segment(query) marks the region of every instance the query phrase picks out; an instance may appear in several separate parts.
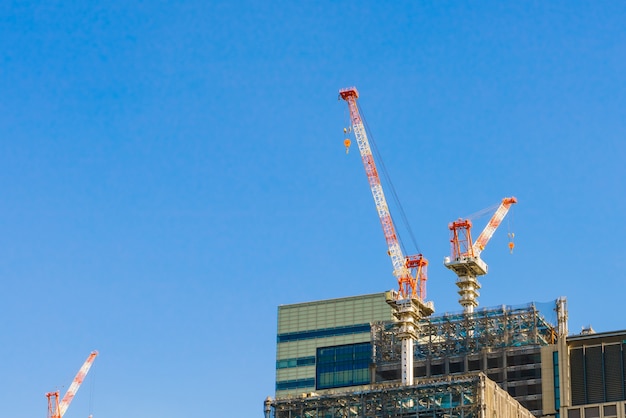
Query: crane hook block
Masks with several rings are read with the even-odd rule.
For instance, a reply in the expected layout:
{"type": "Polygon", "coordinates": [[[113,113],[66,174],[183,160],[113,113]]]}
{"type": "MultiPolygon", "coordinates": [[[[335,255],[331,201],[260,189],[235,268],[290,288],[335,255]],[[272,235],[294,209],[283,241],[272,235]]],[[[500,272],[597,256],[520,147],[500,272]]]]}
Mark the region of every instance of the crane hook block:
{"type": "Polygon", "coordinates": [[[508,246],[511,254],[513,253],[514,246],[515,246],[514,242],[510,241],[512,242],[509,242],[508,246]]]}
{"type": "Polygon", "coordinates": [[[346,148],[346,154],[350,153],[349,152],[349,148],[351,144],[351,143],[350,139],[346,138],[344,141],[344,145],[346,148]]]}

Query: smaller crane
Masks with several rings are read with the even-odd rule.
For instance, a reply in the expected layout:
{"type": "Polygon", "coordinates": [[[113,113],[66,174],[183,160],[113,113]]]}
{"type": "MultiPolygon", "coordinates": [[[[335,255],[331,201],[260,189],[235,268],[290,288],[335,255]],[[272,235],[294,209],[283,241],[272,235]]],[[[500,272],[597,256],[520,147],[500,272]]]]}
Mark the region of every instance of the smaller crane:
{"type": "Polygon", "coordinates": [[[91,367],[98,353],[97,351],[92,351],[89,356],[80,369],[74,379],[68,390],[61,401],[59,402],[60,391],[50,392],[45,395],[48,399],[48,418],[62,418],[91,367]]]}
{"type": "MultiPolygon", "coordinates": [[[[486,275],[489,267],[480,257],[481,253],[510,209],[511,205],[517,203],[515,196],[503,199],[492,217],[475,242],[472,242],[471,232],[472,222],[468,219],[459,219],[449,224],[449,228],[451,232],[451,256],[444,258],[444,266],[454,271],[458,277],[457,284],[460,297],[459,302],[463,307],[465,313],[472,313],[478,305],[477,297],[479,296],[478,290],[481,287],[476,276],[486,275]]],[[[512,250],[513,246],[511,241],[508,247],[512,250]]]]}

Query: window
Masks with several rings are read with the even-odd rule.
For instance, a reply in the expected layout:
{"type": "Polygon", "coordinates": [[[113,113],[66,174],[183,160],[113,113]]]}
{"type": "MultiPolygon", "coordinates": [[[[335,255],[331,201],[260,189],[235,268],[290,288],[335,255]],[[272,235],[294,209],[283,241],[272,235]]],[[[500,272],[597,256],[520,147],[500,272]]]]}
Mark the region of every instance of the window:
{"type": "Polygon", "coordinates": [[[277,359],[276,366],[277,369],[297,367],[306,366],[310,366],[315,364],[315,359],[314,355],[309,357],[305,357],[288,359],[278,360],[277,359]]]}
{"type": "Polygon", "coordinates": [[[507,376],[509,381],[521,381],[526,380],[537,379],[541,378],[541,368],[531,368],[533,369],[513,370],[509,370],[507,376]]]}
{"type": "Polygon", "coordinates": [[[308,379],[303,379],[284,381],[280,382],[276,382],[276,391],[295,389],[309,388],[313,388],[315,383],[313,378],[308,379]]]}
{"type": "Polygon", "coordinates": [[[280,343],[303,340],[336,336],[348,335],[362,333],[370,333],[370,324],[359,324],[348,326],[302,331],[279,334],[277,337],[277,342],[280,343]]]}
{"type": "Polygon", "coordinates": [[[316,373],[316,385],[317,389],[323,389],[368,384],[370,381],[369,366],[371,359],[371,343],[361,343],[348,345],[318,348],[317,350],[316,373]]]}
{"type": "Polygon", "coordinates": [[[559,363],[558,352],[554,350],[553,355],[553,367],[554,387],[555,407],[557,418],[558,418],[560,407],[560,386],[559,367],[559,363]]]}
{"type": "Polygon", "coordinates": [[[502,366],[502,357],[496,357],[492,358],[488,358],[487,361],[487,367],[488,369],[501,368],[502,366]]]}
{"type": "Polygon", "coordinates": [[[468,359],[468,370],[471,371],[475,371],[482,370],[481,361],[481,359],[468,359]]]}
{"type": "Polygon", "coordinates": [[[604,416],[607,417],[617,416],[617,405],[613,404],[614,405],[605,405],[603,408],[604,416]]]}
{"type": "Polygon", "coordinates": [[[444,364],[432,364],[431,367],[431,374],[432,376],[443,375],[445,370],[444,369],[444,364]]]}
{"type": "Polygon", "coordinates": [[[452,373],[459,373],[463,372],[463,363],[462,361],[458,361],[452,362],[452,360],[449,364],[449,372],[452,373]]]}
{"type": "Polygon", "coordinates": [[[578,408],[574,408],[576,409],[569,409],[567,413],[567,417],[570,418],[581,418],[580,409],[578,408]]]}

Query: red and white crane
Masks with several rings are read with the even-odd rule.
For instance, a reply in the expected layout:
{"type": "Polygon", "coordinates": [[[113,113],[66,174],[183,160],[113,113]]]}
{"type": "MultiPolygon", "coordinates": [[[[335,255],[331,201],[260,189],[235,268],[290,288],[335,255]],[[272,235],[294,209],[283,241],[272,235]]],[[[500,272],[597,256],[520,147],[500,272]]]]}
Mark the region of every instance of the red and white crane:
{"type": "Polygon", "coordinates": [[[62,418],[77,392],[91,367],[98,353],[97,351],[92,351],[78,372],[68,390],[61,401],[59,403],[59,398],[60,392],[58,391],[46,393],[46,397],[48,398],[48,418],[62,418]]]}
{"type": "MultiPolygon", "coordinates": [[[[425,302],[426,269],[428,262],[421,254],[405,257],[402,251],[393,221],[390,214],[362,118],[357,105],[358,92],[355,87],[339,90],[340,97],[347,102],[349,108],[352,130],[356,139],[369,184],[379,218],[381,223],[393,269],[393,274],[397,280],[399,292],[389,292],[388,302],[394,309],[394,315],[398,319],[399,331],[399,336],[402,340],[402,380],[404,384],[413,385],[413,344],[417,336],[417,320],[434,312],[433,302],[425,302]]],[[[347,139],[344,143],[348,147],[350,143],[347,139]]]]}
{"type": "Polygon", "coordinates": [[[393,267],[393,273],[397,280],[399,289],[397,297],[401,299],[414,298],[425,299],[426,268],[429,262],[420,254],[408,257],[403,255],[396,231],[389,210],[364,126],[356,101],[359,95],[355,87],[340,90],[339,95],[348,103],[352,127],[357,143],[381,224],[393,267]]]}
{"type": "MultiPolygon", "coordinates": [[[[459,302],[463,307],[465,313],[472,313],[477,306],[480,286],[476,276],[486,275],[489,267],[480,257],[482,252],[513,204],[517,203],[517,199],[513,197],[507,197],[502,200],[499,206],[476,241],[472,242],[471,232],[472,222],[468,219],[459,219],[449,224],[449,228],[451,232],[451,256],[445,257],[444,264],[447,268],[454,271],[458,277],[457,284],[460,297],[459,302]]],[[[513,249],[513,242],[509,242],[509,248],[513,249]]]]}

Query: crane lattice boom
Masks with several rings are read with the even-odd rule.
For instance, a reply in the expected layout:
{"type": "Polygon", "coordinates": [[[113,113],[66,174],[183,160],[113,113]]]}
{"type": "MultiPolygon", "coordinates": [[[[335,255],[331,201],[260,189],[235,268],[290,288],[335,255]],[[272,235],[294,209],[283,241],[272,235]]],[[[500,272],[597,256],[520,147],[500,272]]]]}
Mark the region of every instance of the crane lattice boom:
{"type": "Polygon", "coordinates": [[[48,399],[48,413],[50,418],[62,418],[80,387],[85,377],[89,371],[98,353],[97,351],[92,351],[76,375],[68,390],[61,401],[61,402],[58,401],[59,391],[47,393],[46,395],[48,399]]]}
{"type": "Polygon", "coordinates": [[[362,119],[360,115],[356,101],[359,95],[355,87],[339,90],[340,97],[348,103],[353,131],[356,139],[377,211],[382,227],[386,241],[389,255],[393,266],[393,273],[399,284],[399,297],[403,299],[419,297],[421,299],[425,298],[426,267],[428,262],[421,254],[407,258],[403,255],[396,231],[392,220],[375,163],[362,119]],[[415,270],[415,277],[411,273],[411,269],[415,270]]]}
{"type": "Polygon", "coordinates": [[[516,197],[510,197],[508,198],[504,198],[496,211],[484,229],[476,240],[473,245],[474,255],[479,256],[484,249],[491,238],[508,212],[512,204],[518,203],[516,197]]]}

